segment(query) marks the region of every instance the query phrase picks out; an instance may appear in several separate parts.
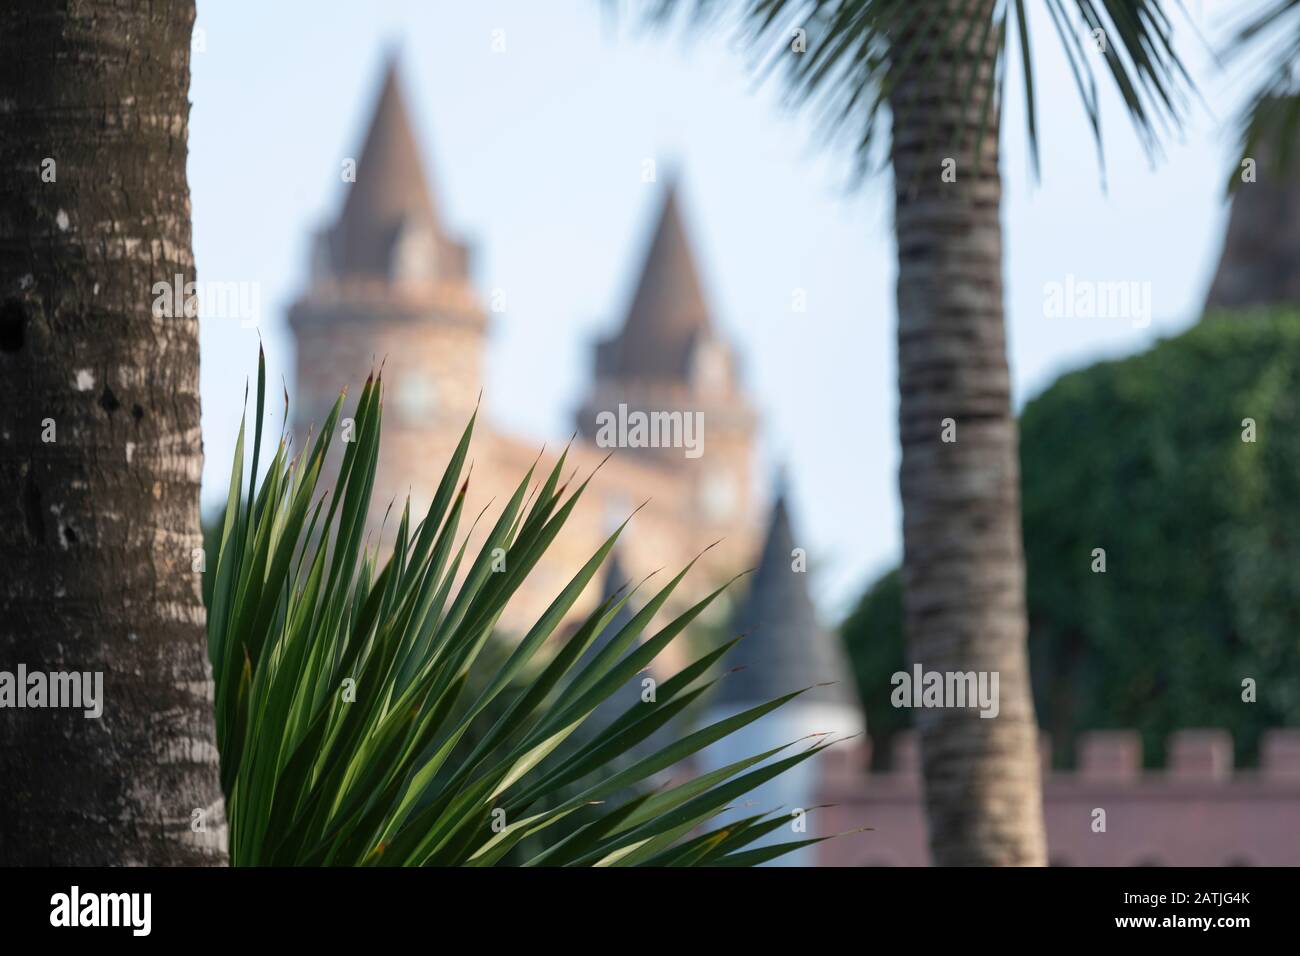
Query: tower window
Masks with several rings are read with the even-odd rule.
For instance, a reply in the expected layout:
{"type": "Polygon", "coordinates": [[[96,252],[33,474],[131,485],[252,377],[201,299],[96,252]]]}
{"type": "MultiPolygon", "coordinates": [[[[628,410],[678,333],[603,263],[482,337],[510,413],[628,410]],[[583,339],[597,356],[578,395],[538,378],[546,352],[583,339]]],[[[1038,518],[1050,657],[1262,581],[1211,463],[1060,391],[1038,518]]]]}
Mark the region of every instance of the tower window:
{"type": "Polygon", "coordinates": [[[395,281],[423,281],[435,278],[437,262],[437,243],[432,231],[424,225],[405,221],[399,230],[392,248],[390,264],[390,276],[395,281]]]}
{"type": "Polygon", "coordinates": [[[737,505],[736,482],[727,474],[714,474],[705,478],[701,486],[701,507],[705,516],[712,521],[724,521],[733,516],[737,505]]]}
{"type": "Polygon", "coordinates": [[[403,378],[397,390],[397,404],[402,419],[412,425],[428,424],[436,412],[438,403],[435,386],[429,378],[416,373],[403,378]]]}
{"type": "Polygon", "coordinates": [[[704,394],[724,394],[728,389],[729,369],[728,356],[724,346],[715,339],[707,338],[699,341],[696,346],[692,364],[692,375],[696,388],[704,394]]]}

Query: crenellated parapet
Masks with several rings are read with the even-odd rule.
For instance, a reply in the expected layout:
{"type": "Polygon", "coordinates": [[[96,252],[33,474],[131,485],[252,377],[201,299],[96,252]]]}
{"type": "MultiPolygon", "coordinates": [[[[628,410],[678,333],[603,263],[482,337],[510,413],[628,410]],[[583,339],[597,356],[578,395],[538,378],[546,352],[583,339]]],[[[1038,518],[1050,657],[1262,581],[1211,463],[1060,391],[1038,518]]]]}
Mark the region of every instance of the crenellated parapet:
{"type": "MultiPolygon", "coordinates": [[[[1300,865],[1300,728],[1267,730],[1261,739],[1258,767],[1234,767],[1232,735],[1221,729],[1179,730],[1168,739],[1164,766],[1144,769],[1141,736],[1134,730],[1083,733],[1076,742],[1077,766],[1068,770],[1050,768],[1050,742],[1043,736],[1043,806],[1051,862],[1055,865],[1300,865]]],[[[920,748],[914,732],[895,736],[883,771],[871,771],[871,742],[857,740],[829,750],[821,757],[819,802],[835,805],[824,812],[823,833],[872,826],[871,833],[823,843],[822,865],[927,865],[929,856],[925,832],[920,748]]]]}

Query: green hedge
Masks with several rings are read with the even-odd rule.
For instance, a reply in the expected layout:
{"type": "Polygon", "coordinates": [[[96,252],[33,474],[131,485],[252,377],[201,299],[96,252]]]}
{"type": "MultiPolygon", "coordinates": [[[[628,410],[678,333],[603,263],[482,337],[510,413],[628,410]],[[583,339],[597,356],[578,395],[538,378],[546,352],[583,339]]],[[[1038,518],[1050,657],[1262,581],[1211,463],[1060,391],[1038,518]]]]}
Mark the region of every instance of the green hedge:
{"type": "MultiPolygon", "coordinates": [[[[1212,315],[1188,331],[1131,358],[1100,363],[1064,376],[1025,407],[1021,422],[1022,485],[1034,691],[1040,723],[1052,734],[1058,764],[1070,765],[1075,735],[1088,729],[1135,728],[1142,732],[1148,765],[1161,763],[1166,735],[1179,728],[1218,727],[1233,731],[1240,761],[1253,762],[1259,733],[1264,727],[1300,723],[1300,312],[1212,315]],[[1242,702],[1242,679],[1256,680],[1257,702],[1242,702]],[[1094,548],[1106,549],[1106,573],[1092,572],[1094,548]],[[1243,418],[1255,422],[1256,442],[1243,442],[1243,418]]],[[[904,667],[900,587],[895,570],[869,588],[842,629],[874,736],[887,735],[909,722],[910,712],[893,710],[888,703],[889,674],[904,667]]]]}

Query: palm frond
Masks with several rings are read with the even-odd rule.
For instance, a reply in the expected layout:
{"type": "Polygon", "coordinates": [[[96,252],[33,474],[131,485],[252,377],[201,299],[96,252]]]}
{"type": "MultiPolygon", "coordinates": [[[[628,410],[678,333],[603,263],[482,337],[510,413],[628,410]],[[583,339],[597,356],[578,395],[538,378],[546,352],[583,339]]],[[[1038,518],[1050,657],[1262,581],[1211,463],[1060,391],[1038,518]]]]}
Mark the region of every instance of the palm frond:
{"type": "MultiPolygon", "coordinates": [[[[670,25],[683,13],[696,23],[739,13],[739,30],[760,74],[782,72],[791,102],[812,102],[831,136],[848,138],[854,147],[860,175],[874,167],[884,107],[902,74],[909,70],[944,71],[956,98],[971,99],[977,82],[990,85],[981,101],[998,109],[1012,32],[1023,76],[1029,146],[1035,170],[1040,152],[1037,94],[1027,0],[735,0],[647,0],[643,8],[651,22],[670,25]],[[938,63],[926,38],[940,31],[957,40],[958,56],[938,63]],[[796,36],[806,38],[806,51],[796,51],[796,36]],[[981,63],[991,54],[993,70],[980,70],[981,63]]],[[[1107,74],[1120,94],[1129,117],[1148,151],[1157,152],[1164,131],[1181,123],[1194,85],[1173,46],[1173,28],[1160,0],[1042,0],[1063,49],[1100,153],[1102,137],[1101,109],[1096,74],[1107,74]]],[[[977,136],[990,119],[986,109],[977,136]]]]}
{"type": "MultiPolygon", "coordinates": [[[[528,862],[553,865],[625,865],[655,861],[710,834],[701,830],[740,795],[824,749],[831,741],[781,747],[652,793],[635,792],[645,781],[796,698],[799,691],[700,729],[629,763],[629,752],[706,691],[710,668],[732,645],[710,651],[660,686],[654,702],[638,706],[568,749],[561,747],[601,704],[671,643],[722,593],[719,588],[643,641],[642,637],[691,567],[673,577],[587,662],[584,654],[632,595],[627,591],[604,600],[546,664],[537,657],[608,557],[624,528],[615,529],[490,675],[478,671],[500,615],[579,503],[590,477],[571,491],[561,482],[567,451],[530,493],[536,466],[527,472],[473,554],[462,525],[468,483],[462,476],[474,424],[470,420],[423,518],[403,506],[387,558],[364,544],[379,451],[382,376],[368,380],[348,421],[340,395],[310,448],[293,459],[284,440],[260,477],[255,468],[244,492],[244,427],[241,423],[213,584],[209,631],[231,861],[237,865],[492,865],[529,846],[528,862]],[[317,495],[330,446],[345,423],[349,429],[332,495],[317,495]],[[564,822],[570,835],[541,841],[556,825],[564,822]]],[[[707,852],[674,858],[679,863],[734,865],[756,862],[732,827],[719,829],[707,852]]],[[[263,425],[265,370],[260,354],[253,461],[263,425]]]]}
{"type": "MultiPolygon", "coordinates": [[[[1226,50],[1228,60],[1237,64],[1246,75],[1250,89],[1239,119],[1241,160],[1263,156],[1271,173],[1282,174],[1291,169],[1296,155],[1297,137],[1300,132],[1300,0],[1258,0],[1245,4],[1238,12],[1238,27],[1226,50]]],[[[1242,182],[1235,168],[1229,184],[1233,189],[1242,182]]]]}

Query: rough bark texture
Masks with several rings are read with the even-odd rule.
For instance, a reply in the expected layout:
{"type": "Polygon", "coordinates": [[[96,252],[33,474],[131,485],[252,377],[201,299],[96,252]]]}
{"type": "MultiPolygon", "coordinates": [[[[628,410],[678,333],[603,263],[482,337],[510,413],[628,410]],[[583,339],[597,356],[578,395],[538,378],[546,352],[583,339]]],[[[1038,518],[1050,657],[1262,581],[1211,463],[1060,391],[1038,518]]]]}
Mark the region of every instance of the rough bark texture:
{"type": "Polygon", "coordinates": [[[224,861],[225,836],[218,780],[200,580],[191,556],[201,545],[198,505],[201,458],[197,318],[154,318],[155,282],[194,281],[186,161],[192,0],[9,0],[0,7],[0,506],[0,670],[103,672],[103,716],[94,720],[73,709],[0,709],[0,864],[192,864],[224,861]],[[191,826],[195,810],[207,811],[202,831],[191,826]]]}
{"type": "Polygon", "coordinates": [[[948,16],[920,16],[922,50],[899,74],[891,96],[898,258],[897,282],[901,460],[900,484],[904,523],[903,591],[909,656],[930,672],[992,671],[1000,674],[1000,713],[983,719],[975,709],[920,709],[914,714],[920,733],[932,859],[938,865],[1043,865],[1045,858],[1037,738],[1027,663],[1024,559],[1020,519],[1017,426],[1011,411],[1003,309],[998,117],[991,111],[976,171],[976,133],[987,96],[992,95],[993,48],[985,49],[974,94],[967,99],[968,80],[953,84],[954,47],[968,32],[950,24],[953,16],[991,17],[994,0],[927,0],[948,6],[948,16]],[[943,182],[944,159],[956,159],[955,182],[943,182]],[[943,442],[944,419],[954,420],[956,442],[943,442]]]}

